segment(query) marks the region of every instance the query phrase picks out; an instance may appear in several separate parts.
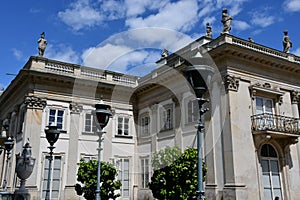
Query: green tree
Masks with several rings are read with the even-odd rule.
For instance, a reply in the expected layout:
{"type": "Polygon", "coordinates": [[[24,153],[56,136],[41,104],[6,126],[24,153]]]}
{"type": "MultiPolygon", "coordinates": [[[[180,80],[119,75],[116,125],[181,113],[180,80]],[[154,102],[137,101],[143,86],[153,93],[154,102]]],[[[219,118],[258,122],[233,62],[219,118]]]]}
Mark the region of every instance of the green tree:
{"type": "MultiPolygon", "coordinates": [[[[159,152],[154,154],[152,161],[154,170],[155,170],[150,182],[149,186],[152,191],[154,197],[163,200],[175,199],[182,200],[192,199],[196,194],[198,182],[197,177],[198,176],[197,169],[197,165],[198,161],[197,156],[198,154],[197,149],[191,148],[186,149],[182,155],[181,151],[176,147],[167,147],[159,152]]],[[[204,162],[202,162],[203,172],[203,180],[204,182],[207,169],[206,168],[204,162]]]]}
{"type": "MultiPolygon", "coordinates": [[[[83,195],[85,199],[92,200],[96,199],[95,198],[95,194],[97,183],[97,167],[98,161],[94,160],[91,160],[87,162],[84,161],[86,160],[81,159],[80,162],[78,171],[77,175],[77,179],[81,184],[76,183],[78,184],[75,185],[75,189],[78,195],[83,195]]],[[[107,162],[101,162],[101,186],[100,190],[101,190],[100,194],[102,200],[115,199],[121,195],[119,194],[115,194],[115,190],[116,190],[120,189],[121,185],[121,181],[116,181],[115,179],[117,175],[117,171],[113,165],[107,162]]]]}

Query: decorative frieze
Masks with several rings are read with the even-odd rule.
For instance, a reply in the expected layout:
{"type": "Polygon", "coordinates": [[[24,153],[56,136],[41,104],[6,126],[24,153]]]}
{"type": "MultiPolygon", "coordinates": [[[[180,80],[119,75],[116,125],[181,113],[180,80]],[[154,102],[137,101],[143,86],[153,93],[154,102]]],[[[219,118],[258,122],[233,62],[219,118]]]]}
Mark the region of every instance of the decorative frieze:
{"type": "Polygon", "coordinates": [[[240,78],[227,74],[224,77],[224,81],[225,89],[228,91],[229,90],[237,92],[238,91],[240,78]]]}
{"type": "Polygon", "coordinates": [[[32,109],[44,109],[47,104],[46,99],[43,99],[39,97],[31,96],[26,96],[24,102],[26,104],[27,108],[32,109]]]}

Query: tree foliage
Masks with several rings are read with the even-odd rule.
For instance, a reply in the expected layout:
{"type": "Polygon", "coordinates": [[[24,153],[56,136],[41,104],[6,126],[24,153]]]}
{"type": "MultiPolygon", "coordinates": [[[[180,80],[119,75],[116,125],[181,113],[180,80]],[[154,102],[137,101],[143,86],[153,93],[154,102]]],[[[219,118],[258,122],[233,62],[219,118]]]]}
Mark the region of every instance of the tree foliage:
{"type": "MultiPolygon", "coordinates": [[[[94,160],[91,160],[87,162],[84,161],[86,160],[81,159],[77,175],[77,180],[82,184],[77,184],[75,185],[75,189],[78,195],[83,195],[85,199],[92,200],[96,199],[95,198],[95,193],[97,185],[97,167],[98,161],[94,160]]],[[[115,179],[117,175],[117,171],[113,165],[107,162],[101,162],[101,168],[100,166],[101,172],[101,181],[100,179],[101,185],[100,190],[101,200],[115,199],[121,195],[119,194],[115,194],[115,190],[116,190],[120,189],[121,185],[121,181],[116,181],[115,179]]]]}
{"type": "MultiPolygon", "coordinates": [[[[191,148],[186,149],[183,155],[180,150],[176,147],[167,147],[159,152],[154,154],[152,161],[154,170],[155,170],[150,182],[149,186],[152,191],[154,197],[161,200],[165,200],[174,199],[183,200],[192,199],[196,194],[198,183],[198,179],[197,166],[198,160],[197,156],[198,154],[197,149],[191,148]]],[[[207,170],[205,166],[204,162],[202,162],[203,172],[203,182],[205,179],[205,175],[207,170]]]]}

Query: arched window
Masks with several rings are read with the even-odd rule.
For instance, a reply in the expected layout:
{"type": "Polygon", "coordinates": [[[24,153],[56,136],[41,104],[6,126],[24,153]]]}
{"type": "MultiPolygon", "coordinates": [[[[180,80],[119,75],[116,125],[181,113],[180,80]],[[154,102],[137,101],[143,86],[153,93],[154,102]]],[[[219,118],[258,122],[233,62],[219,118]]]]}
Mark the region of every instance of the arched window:
{"type": "Polygon", "coordinates": [[[263,176],[263,180],[264,192],[265,200],[273,200],[277,195],[281,200],[282,198],[282,192],[280,176],[279,165],[278,160],[278,156],[274,148],[269,144],[264,144],[261,149],[260,155],[261,157],[261,163],[263,176]]]}

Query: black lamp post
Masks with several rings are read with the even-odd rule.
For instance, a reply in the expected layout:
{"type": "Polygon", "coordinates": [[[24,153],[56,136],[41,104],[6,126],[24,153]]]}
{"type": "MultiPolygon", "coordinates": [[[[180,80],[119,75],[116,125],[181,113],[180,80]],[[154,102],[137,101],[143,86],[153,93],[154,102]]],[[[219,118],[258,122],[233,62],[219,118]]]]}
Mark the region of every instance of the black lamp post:
{"type": "Polygon", "coordinates": [[[210,83],[214,71],[213,67],[209,66],[210,65],[205,65],[205,61],[206,60],[201,57],[193,57],[189,62],[193,65],[185,68],[184,72],[187,79],[189,83],[193,89],[197,98],[199,110],[199,118],[197,128],[197,138],[198,160],[198,182],[197,199],[199,200],[203,200],[204,198],[202,171],[202,135],[204,127],[204,125],[202,121],[202,118],[203,114],[209,109],[203,109],[202,107],[204,103],[208,102],[208,100],[204,98],[203,97],[204,93],[206,93],[208,89],[207,85],[210,83]]]}
{"type": "Polygon", "coordinates": [[[53,159],[52,157],[53,153],[53,149],[56,148],[53,146],[58,139],[59,138],[60,130],[58,130],[58,127],[52,123],[48,126],[47,125],[47,129],[45,129],[46,137],[47,140],[50,145],[48,148],[50,149],[48,173],[47,186],[46,194],[45,199],[46,200],[50,200],[50,185],[51,167],[51,163],[53,159]]]}
{"type": "Polygon", "coordinates": [[[111,107],[112,106],[105,104],[101,99],[100,102],[95,105],[96,110],[95,111],[96,116],[97,120],[98,128],[99,126],[100,130],[98,133],[99,138],[98,141],[98,158],[97,179],[96,196],[96,200],[101,200],[100,188],[101,174],[101,153],[102,147],[101,149],[102,136],[104,133],[103,129],[107,124],[111,115],[110,109],[111,107]]]}
{"type": "Polygon", "coordinates": [[[6,152],[6,163],[4,175],[2,187],[2,191],[0,191],[1,197],[1,199],[5,200],[6,199],[11,199],[11,193],[8,192],[6,188],[7,184],[7,176],[8,166],[10,158],[11,150],[12,150],[14,145],[14,141],[12,137],[10,136],[8,136],[8,131],[9,127],[6,123],[4,126],[3,124],[3,130],[7,136],[5,140],[4,141],[4,137],[1,137],[3,143],[4,149],[6,152]]]}

